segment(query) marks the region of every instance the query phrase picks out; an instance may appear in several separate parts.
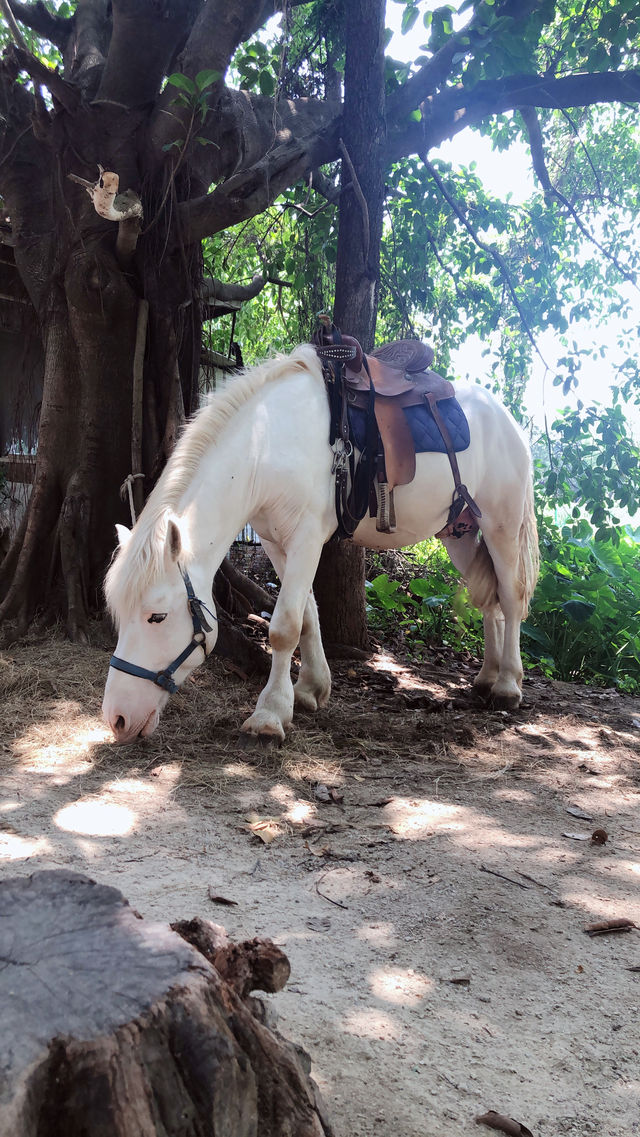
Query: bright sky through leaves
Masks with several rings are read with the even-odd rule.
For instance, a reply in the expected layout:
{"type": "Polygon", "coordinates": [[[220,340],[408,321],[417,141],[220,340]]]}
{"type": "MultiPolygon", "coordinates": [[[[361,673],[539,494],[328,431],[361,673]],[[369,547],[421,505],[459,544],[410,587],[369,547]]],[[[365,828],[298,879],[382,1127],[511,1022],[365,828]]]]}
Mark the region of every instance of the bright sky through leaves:
{"type": "MultiPolygon", "coordinates": [[[[551,422],[557,410],[578,398],[585,402],[610,403],[607,387],[615,380],[616,354],[612,346],[626,325],[640,330],[640,294],[622,283],[619,291],[630,299],[631,313],[628,321],[609,319],[605,327],[583,322],[572,324],[567,337],[570,346],[574,339],[581,348],[607,347],[608,360],[585,358],[581,370],[578,390],[566,398],[559,387],[553,387],[553,372],[558,359],[568,352],[556,330],[550,329],[537,335],[538,346],[550,369],[548,373],[539,359],[534,359],[532,377],[527,389],[527,409],[539,426],[544,426],[545,413],[551,422]]],[[[513,144],[508,151],[493,151],[491,140],[477,131],[465,130],[431,156],[459,167],[475,164],[475,171],[491,194],[504,199],[509,194],[514,203],[525,203],[537,189],[529,152],[523,143],[513,144]]],[[[387,51],[395,59],[408,62],[416,59],[428,36],[422,20],[424,13],[439,6],[434,0],[419,4],[420,16],[405,36],[401,31],[402,16],[406,4],[387,0],[386,25],[394,34],[387,51]]],[[[452,367],[459,378],[490,379],[490,364],[482,355],[487,344],[472,336],[453,354],[452,367]]],[[[640,437],[640,409],[634,405],[628,408],[628,417],[633,426],[636,437],[640,437]]],[[[454,26],[463,23],[454,17],[454,26]]]]}

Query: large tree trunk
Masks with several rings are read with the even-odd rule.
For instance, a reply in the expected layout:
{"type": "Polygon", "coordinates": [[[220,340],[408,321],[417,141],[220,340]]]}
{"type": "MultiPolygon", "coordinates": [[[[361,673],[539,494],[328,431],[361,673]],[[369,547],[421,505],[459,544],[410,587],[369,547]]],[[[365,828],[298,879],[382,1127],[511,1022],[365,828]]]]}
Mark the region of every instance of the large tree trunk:
{"type": "MultiPolygon", "coordinates": [[[[384,94],[384,0],[350,0],[346,7],[346,54],[343,129],[343,154],[334,321],[339,328],[359,339],[365,351],[371,350],[374,344],[377,309],[384,194],[385,109],[384,94]]],[[[346,541],[325,545],[314,585],[324,640],[330,650],[332,644],[349,645],[361,650],[368,648],[364,585],[364,551],[346,541]]]]}
{"type": "MultiPolygon", "coordinates": [[[[35,309],[44,349],[44,379],[35,476],[26,518],[0,568],[0,619],[15,619],[21,633],[39,609],[50,618],[62,617],[73,640],[86,637],[89,616],[101,608],[103,573],[115,543],[114,522],[131,523],[128,502],[120,500],[119,488],[131,472],[144,472],[148,490],[162,468],[182,420],[195,406],[200,339],[199,250],[182,250],[175,234],[175,212],[167,194],[167,175],[161,170],[140,177],[140,139],[148,112],[85,104],[80,114],[68,115],[61,107],[48,127],[48,142],[59,145],[55,157],[17,121],[15,164],[2,171],[2,189],[11,220],[16,264],[35,309]],[[124,247],[120,224],[99,217],[87,192],[67,179],[69,174],[97,180],[98,165],[119,171],[122,189],[143,193],[148,231],[124,247]],[[139,460],[132,453],[132,400],[134,365],[144,363],[138,433],[141,437],[139,460]],[[141,303],[149,318],[140,321],[141,303]]],[[[8,107],[22,98],[23,88],[9,87],[4,75],[0,95],[8,107]]]]}

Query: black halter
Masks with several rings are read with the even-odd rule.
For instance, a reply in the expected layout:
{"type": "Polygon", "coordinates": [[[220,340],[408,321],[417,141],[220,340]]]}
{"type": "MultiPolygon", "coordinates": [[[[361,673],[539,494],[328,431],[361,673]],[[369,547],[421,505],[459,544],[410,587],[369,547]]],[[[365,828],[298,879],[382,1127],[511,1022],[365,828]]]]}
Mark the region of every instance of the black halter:
{"type": "Polygon", "coordinates": [[[110,666],[126,673],[149,680],[171,694],[178,690],[178,686],[173,679],[173,674],[196,648],[202,647],[206,659],[206,633],[213,630],[204,615],[204,610],[217,623],[217,618],[195,594],[188,572],[178,565],[187,593],[187,601],[193,624],[193,636],[186,648],[163,671],[155,672],[131,663],[113,655],[110,661],[110,666]]]}

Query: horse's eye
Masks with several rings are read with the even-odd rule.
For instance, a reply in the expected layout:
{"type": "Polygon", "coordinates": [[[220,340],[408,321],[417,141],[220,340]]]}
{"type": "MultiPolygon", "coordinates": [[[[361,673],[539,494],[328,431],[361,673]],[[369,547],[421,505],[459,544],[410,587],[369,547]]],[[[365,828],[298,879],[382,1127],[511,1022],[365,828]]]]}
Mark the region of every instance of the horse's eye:
{"type": "Polygon", "coordinates": [[[166,619],[167,613],[153,613],[148,619],[147,623],[160,623],[166,619]]]}

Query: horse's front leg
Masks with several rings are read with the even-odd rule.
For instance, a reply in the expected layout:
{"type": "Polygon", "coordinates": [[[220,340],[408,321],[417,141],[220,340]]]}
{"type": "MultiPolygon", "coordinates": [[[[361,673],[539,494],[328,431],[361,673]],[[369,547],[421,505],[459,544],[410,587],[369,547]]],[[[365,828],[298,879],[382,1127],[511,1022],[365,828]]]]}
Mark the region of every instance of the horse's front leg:
{"type": "MultiPolygon", "coordinates": [[[[294,687],[294,705],[313,712],[328,704],[331,688],[331,675],[323,648],[316,602],[312,591],[310,589],[305,603],[300,638],[300,671],[294,687]]],[[[263,540],[262,545],[282,581],[286,572],[287,554],[276,544],[263,540]]]]}
{"type": "Polygon", "coordinates": [[[270,678],[259,697],[254,712],[243,724],[242,731],[251,735],[282,741],[293,717],[294,691],[290,672],[292,653],[300,641],[303,664],[294,697],[303,706],[315,709],[319,705],[325,705],[329,697],[330,677],[320,639],[317,612],[311,589],[322,546],[321,540],[311,538],[306,534],[297,536],[287,549],[286,556],[270,543],[263,543],[281,578],[281,587],[269,628],[269,638],[272,654],[270,678]]]}

